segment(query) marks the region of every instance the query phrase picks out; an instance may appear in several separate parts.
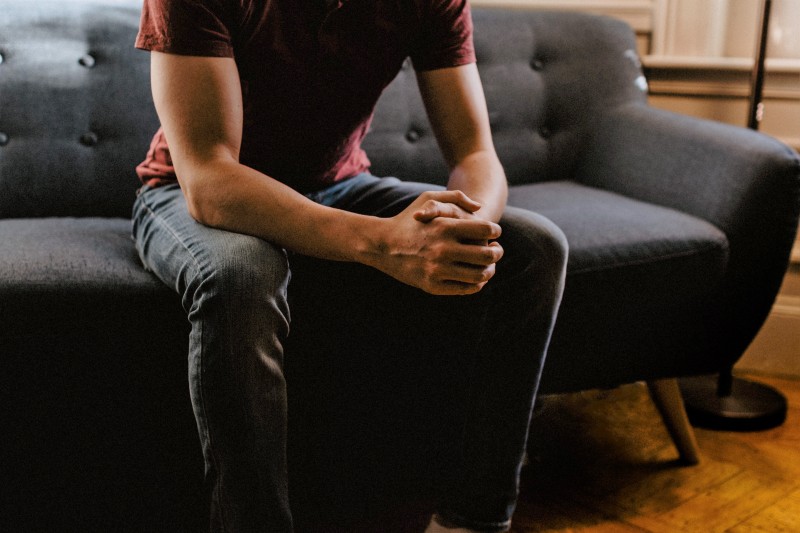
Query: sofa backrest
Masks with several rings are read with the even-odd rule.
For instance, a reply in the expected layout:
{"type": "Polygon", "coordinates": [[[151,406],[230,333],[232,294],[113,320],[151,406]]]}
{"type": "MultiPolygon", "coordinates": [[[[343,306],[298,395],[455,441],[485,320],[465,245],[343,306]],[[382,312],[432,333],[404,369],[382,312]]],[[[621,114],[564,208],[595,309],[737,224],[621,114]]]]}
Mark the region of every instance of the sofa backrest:
{"type": "Polygon", "coordinates": [[[138,29],[141,0],[3,0],[0,9],[0,130],[0,218],[56,216],[129,216],[138,182],[133,169],[142,160],[158,123],[150,95],[148,54],[134,49],[133,42],[138,29]]]}
{"type": "MultiPolygon", "coordinates": [[[[140,0],[3,0],[0,20],[0,218],[59,216],[128,216],[138,182],[133,170],[143,157],[158,123],[149,88],[149,55],[132,47],[139,23],[140,0]]],[[[497,148],[512,184],[570,177],[581,142],[594,117],[622,103],[645,100],[633,33],[627,25],[616,20],[582,14],[474,8],[473,12],[477,55],[497,148]]],[[[382,96],[365,146],[376,174],[444,184],[447,172],[428,123],[416,85],[413,69],[406,66],[382,96]]]]}
{"type": "MultiPolygon", "coordinates": [[[[476,54],[489,112],[495,145],[511,185],[571,178],[587,131],[599,115],[625,103],[646,103],[646,83],[636,51],[635,35],[627,24],[616,19],[577,12],[555,12],[515,9],[473,8],[476,54]]],[[[447,176],[446,166],[439,153],[419,95],[413,70],[406,65],[381,99],[365,146],[377,175],[393,175],[407,179],[445,183],[447,176]]]]}

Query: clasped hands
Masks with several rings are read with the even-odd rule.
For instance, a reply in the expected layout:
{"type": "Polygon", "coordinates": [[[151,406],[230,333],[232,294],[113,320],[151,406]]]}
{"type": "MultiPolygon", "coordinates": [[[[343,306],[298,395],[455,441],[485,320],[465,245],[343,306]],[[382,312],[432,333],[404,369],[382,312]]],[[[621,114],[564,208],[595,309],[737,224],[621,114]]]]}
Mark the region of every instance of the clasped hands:
{"type": "Polygon", "coordinates": [[[476,215],[481,206],[462,191],[426,191],[396,217],[382,220],[389,226],[383,235],[380,258],[375,266],[396,279],[435,295],[467,295],[479,292],[494,275],[496,264],[504,254],[501,245],[495,241],[501,234],[500,225],[476,215]]]}

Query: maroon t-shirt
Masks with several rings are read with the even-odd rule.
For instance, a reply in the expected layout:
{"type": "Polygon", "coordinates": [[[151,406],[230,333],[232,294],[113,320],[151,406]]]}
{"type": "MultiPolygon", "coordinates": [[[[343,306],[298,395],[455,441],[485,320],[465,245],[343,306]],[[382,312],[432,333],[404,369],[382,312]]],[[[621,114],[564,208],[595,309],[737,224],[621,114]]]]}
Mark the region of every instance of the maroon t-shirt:
{"type": "MultiPolygon", "coordinates": [[[[469,0],[145,0],[136,47],[174,54],[235,58],[241,79],[244,114],[240,162],[306,193],[369,169],[369,161],[360,144],[366,135],[378,97],[410,56],[417,71],[458,66],[475,61],[469,0]]],[[[144,162],[136,170],[143,182],[152,186],[176,181],[164,133],[159,129],[144,162]]]]}

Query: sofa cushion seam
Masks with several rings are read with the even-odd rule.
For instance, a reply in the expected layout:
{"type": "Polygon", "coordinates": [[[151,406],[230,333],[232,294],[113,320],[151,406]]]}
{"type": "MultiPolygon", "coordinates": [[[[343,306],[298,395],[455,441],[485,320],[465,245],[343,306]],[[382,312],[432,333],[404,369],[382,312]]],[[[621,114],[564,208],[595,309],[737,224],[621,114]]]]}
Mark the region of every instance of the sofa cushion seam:
{"type": "Polygon", "coordinates": [[[652,258],[623,261],[617,263],[604,265],[598,268],[592,267],[586,267],[568,272],[571,275],[605,271],[634,266],[649,264],[661,263],[675,259],[708,254],[715,251],[727,252],[729,247],[725,246],[721,247],[717,246],[708,246],[701,249],[698,249],[662,255],[652,258]]]}

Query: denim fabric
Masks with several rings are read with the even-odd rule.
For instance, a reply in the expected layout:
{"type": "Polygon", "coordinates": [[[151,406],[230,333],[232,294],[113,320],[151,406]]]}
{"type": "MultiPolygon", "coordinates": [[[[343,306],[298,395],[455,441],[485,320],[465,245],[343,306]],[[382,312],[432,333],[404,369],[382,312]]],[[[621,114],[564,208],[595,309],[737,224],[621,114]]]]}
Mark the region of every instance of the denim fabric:
{"type": "Polygon", "coordinates": [[[285,383],[282,370],[283,342],[288,334],[289,314],[286,296],[289,279],[288,261],[285,251],[257,238],[215,229],[197,223],[188,213],[182,192],[176,184],[140,192],[134,207],[133,228],[137,248],[145,266],[180,294],[191,325],[189,357],[189,377],[190,393],[205,461],[206,490],[210,501],[211,531],[251,531],[286,532],[292,529],[288,500],[286,454],[285,450],[286,416],[285,383]]]}
{"type": "MultiPolygon", "coordinates": [[[[292,520],[288,501],[286,450],[286,387],[283,371],[284,348],[289,330],[288,288],[292,255],[262,240],[202,226],[189,217],[181,190],[174,185],[155,189],[143,189],[134,207],[134,235],[143,264],[180,294],[192,327],[189,352],[189,383],[205,461],[212,530],[291,532],[292,520]]],[[[458,349],[443,355],[463,362],[466,377],[463,398],[466,414],[457,439],[459,446],[442,480],[438,516],[448,523],[483,531],[506,531],[515,506],[531,411],[562,290],[566,260],[566,242],[560,231],[542,216],[509,207],[502,221],[505,256],[498,265],[496,277],[477,296],[448,297],[448,306],[467,334],[452,344],[458,349]]],[[[437,187],[363,174],[309,195],[312,200],[332,207],[379,216],[393,216],[422,192],[437,187]]],[[[410,288],[397,282],[399,292],[410,288]]],[[[424,316],[435,323],[437,316],[424,316]]],[[[337,302],[322,302],[334,308],[337,302]]]]}

